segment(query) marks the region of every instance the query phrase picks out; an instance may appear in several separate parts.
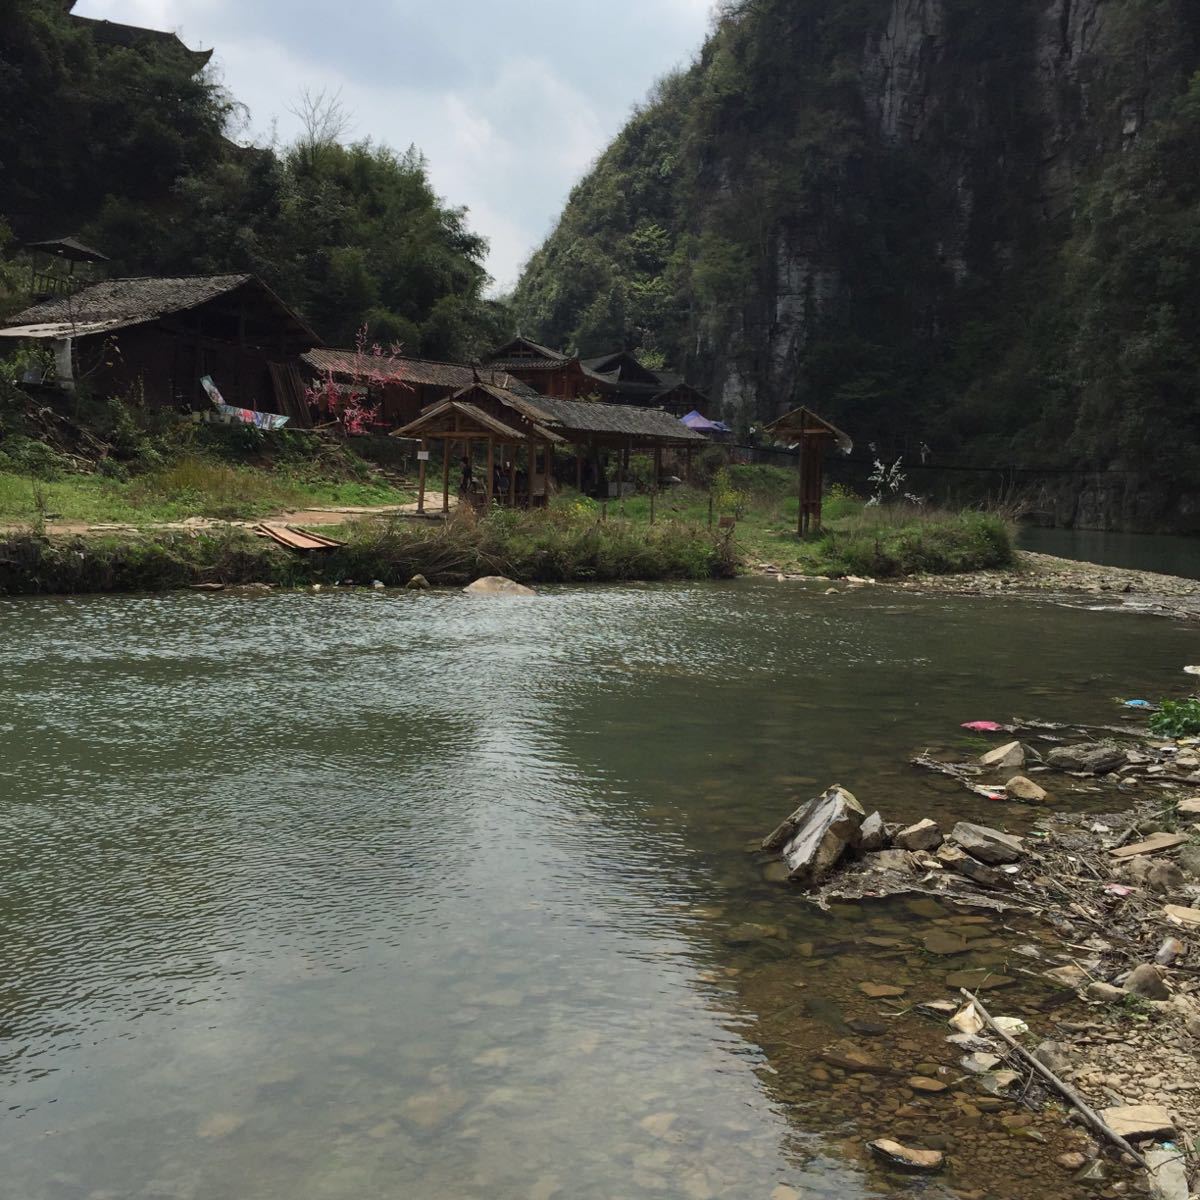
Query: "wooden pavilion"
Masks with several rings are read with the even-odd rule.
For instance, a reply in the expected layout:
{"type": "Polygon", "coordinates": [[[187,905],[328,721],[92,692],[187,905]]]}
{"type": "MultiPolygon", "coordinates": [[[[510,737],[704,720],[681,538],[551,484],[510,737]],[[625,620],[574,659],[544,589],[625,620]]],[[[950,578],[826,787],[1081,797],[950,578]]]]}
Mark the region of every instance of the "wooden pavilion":
{"type": "Polygon", "coordinates": [[[830,446],[835,445],[847,455],[853,450],[853,442],[849,436],[805,407],[800,407],[764,427],[764,432],[798,449],[798,492],[799,496],[798,535],[804,537],[821,529],[824,458],[830,446]]]}
{"type": "Polygon", "coordinates": [[[632,453],[641,451],[654,456],[654,492],[662,474],[662,456],[665,449],[681,449],[690,456],[690,450],[706,441],[666,412],[607,404],[562,400],[480,382],[429,408],[392,436],[421,439],[419,512],[424,512],[429,442],[442,442],[442,510],[449,512],[450,470],[453,447],[462,447],[463,457],[470,459],[472,446],[482,442],[486,448],[486,482],[480,498],[490,507],[492,503],[532,506],[550,503],[555,449],[561,445],[575,446],[576,487],[583,489],[585,460],[604,450],[618,455],[618,494],[623,493],[632,453]],[[501,486],[497,487],[497,446],[511,455],[500,474],[501,486]],[[520,452],[525,448],[524,485],[521,481],[520,452]]]}

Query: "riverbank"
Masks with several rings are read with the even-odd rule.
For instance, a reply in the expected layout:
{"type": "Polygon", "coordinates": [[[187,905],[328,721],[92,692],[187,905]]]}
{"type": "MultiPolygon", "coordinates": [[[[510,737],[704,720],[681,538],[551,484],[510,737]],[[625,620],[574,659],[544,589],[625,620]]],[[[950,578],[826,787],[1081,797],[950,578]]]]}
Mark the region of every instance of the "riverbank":
{"type": "MultiPolygon", "coordinates": [[[[844,789],[835,788],[795,813],[764,840],[761,868],[767,881],[800,883],[820,908],[863,907],[905,898],[930,921],[921,941],[926,955],[947,960],[946,988],[912,995],[906,977],[883,973],[860,987],[873,1011],[846,1021],[852,1037],[818,1049],[811,1079],[850,1114],[884,1097],[868,1149],[893,1170],[950,1174],[957,1188],[1001,1171],[1010,1184],[1044,1156],[1071,1183],[1108,1198],[1125,1194],[1132,1182],[1160,1200],[1188,1200],[1190,1179],[1200,1175],[1200,1085],[1194,1077],[1200,998],[1193,947],[1200,920],[1200,736],[1162,737],[1134,711],[1124,723],[1101,726],[1028,721],[970,723],[966,728],[995,738],[997,746],[968,762],[942,762],[923,754],[913,764],[939,774],[946,786],[1032,813],[1032,821],[960,822],[944,829],[936,820],[890,825],[844,789]],[[870,1045],[890,1028],[897,1048],[926,1055],[909,1073],[870,1045]],[[915,1018],[924,1035],[906,1043],[900,1035],[915,1018]],[[1127,1181],[1133,1166],[1147,1173],[1127,1181]],[[1062,803],[1073,807],[1041,816],[1062,803]]],[[[875,951],[904,950],[902,941],[871,940],[875,951]]]]}
{"type": "Polygon", "coordinates": [[[148,592],[251,584],[283,587],[342,585],[402,587],[420,575],[433,587],[460,587],[482,576],[505,575],[526,583],[565,583],[730,578],[738,572],[737,554],[729,537],[669,522],[641,531],[621,523],[586,521],[566,511],[557,514],[498,512],[481,521],[466,516],[448,521],[377,519],[328,528],[338,545],[317,553],[297,554],[241,526],[202,526],[178,531],[130,532],[57,539],[29,532],[0,540],[0,595],[148,592]]]}
{"type": "Polygon", "coordinates": [[[1110,608],[1188,620],[1200,620],[1200,580],[1132,569],[1081,562],[1016,549],[1010,566],[947,574],[919,573],[903,579],[878,579],[862,575],[841,579],[824,574],[790,573],[767,561],[751,564],[755,573],[789,582],[813,584],[836,591],[867,586],[888,586],[914,592],[931,592],[967,596],[1030,596],[1081,607],[1110,608]]]}
{"type": "MultiPolygon", "coordinates": [[[[287,527],[320,527],[340,545],[319,554],[295,555],[255,535],[261,530],[249,520],[220,522],[204,516],[150,524],[42,524],[0,533],[0,594],[154,591],[202,585],[261,583],[282,586],[344,582],[402,586],[418,574],[435,586],[461,586],[483,575],[503,574],[527,584],[729,578],[749,570],[764,535],[783,537],[771,512],[751,506],[748,521],[723,528],[705,521],[689,508],[652,514],[648,503],[629,503],[628,512],[568,493],[547,510],[519,511],[496,509],[484,516],[456,508],[447,519],[435,511],[420,520],[413,504],[372,507],[340,506],[276,515],[271,524],[287,527]]],[[[987,514],[866,511],[859,509],[818,540],[801,543],[792,532],[786,538],[812,569],[844,576],[875,567],[889,574],[996,566],[1012,561],[1011,529],[1001,518],[987,514]]]]}

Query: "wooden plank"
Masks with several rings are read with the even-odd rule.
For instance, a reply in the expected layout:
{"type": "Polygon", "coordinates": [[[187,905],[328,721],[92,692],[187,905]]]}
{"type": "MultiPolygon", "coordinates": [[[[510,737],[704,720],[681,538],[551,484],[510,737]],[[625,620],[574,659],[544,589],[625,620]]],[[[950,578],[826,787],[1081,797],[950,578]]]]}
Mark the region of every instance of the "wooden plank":
{"type": "Polygon", "coordinates": [[[447,436],[443,441],[443,485],[442,489],[443,495],[443,514],[449,515],[449,487],[451,440],[447,436]]]}
{"type": "Polygon", "coordinates": [[[490,511],[494,501],[495,448],[494,438],[490,433],[487,439],[487,480],[486,489],[487,509],[490,511]]]}
{"type": "MultiPolygon", "coordinates": [[[[426,486],[427,460],[422,457],[419,461],[419,491],[417,513],[423,515],[425,511],[425,500],[426,486]]],[[[423,454],[428,454],[428,443],[427,439],[421,439],[419,450],[423,454]]]]}
{"type": "Polygon", "coordinates": [[[322,536],[285,526],[260,524],[254,530],[258,535],[268,537],[284,547],[301,552],[313,552],[341,547],[344,543],[322,536]]]}
{"type": "Polygon", "coordinates": [[[1112,858],[1124,859],[1142,855],[1158,853],[1175,848],[1185,843],[1188,839],[1184,834],[1160,833],[1144,841],[1116,849],[1110,852],[1112,858]]]}

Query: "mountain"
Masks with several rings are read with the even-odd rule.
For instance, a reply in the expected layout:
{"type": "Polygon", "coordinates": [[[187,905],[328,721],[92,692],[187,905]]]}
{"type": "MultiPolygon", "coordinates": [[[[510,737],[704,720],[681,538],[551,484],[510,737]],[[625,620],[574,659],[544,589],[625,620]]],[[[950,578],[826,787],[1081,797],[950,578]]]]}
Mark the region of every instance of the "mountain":
{"type": "Polygon", "coordinates": [[[236,142],[241,110],[209,68],[209,51],[193,52],[171,33],[78,17],[70,0],[4,0],[0,28],[0,123],[0,312],[17,310],[29,302],[5,281],[28,273],[5,263],[10,234],[25,244],[76,235],[108,256],[112,275],[258,274],[333,344],[351,345],[364,326],[371,341],[402,343],[409,352],[445,358],[474,355],[508,333],[505,310],[486,298],[485,241],[470,229],[465,210],[445,203],[432,187],[426,160],[414,147],[401,154],[367,141],[343,146],[337,137],[346,119],[335,98],[305,92],[298,103],[312,122],[298,141],[283,147],[245,147],[236,142]]]}
{"type": "Polygon", "coordinates": [[[910,452],[925,442],[940,461],[1109,472],[1091,515],[1099,523],[1183,522],[1200,500],[1200,159],[1200,4],[1187,0],[744,0],[724,6],[695,64],[661,82],[571,196],[557,228],[528,264],[514,298],[517,321],[528,336],[590,354],[624,344],[687,374],[743,427],[805,402],[888,454],[910,452]]]}

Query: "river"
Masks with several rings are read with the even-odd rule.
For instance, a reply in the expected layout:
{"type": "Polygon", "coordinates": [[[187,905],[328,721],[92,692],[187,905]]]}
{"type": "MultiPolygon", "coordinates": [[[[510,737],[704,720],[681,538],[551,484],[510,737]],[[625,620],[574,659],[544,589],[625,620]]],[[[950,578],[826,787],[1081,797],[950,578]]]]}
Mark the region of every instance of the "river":
{"type": "Polygon", "coordinates": [[[1200,537],[1162,534],[1145,534],[1030,527],[1020,530],[1020,545],[1024,549],[1073,560],[1108,566],[1200,579],[1200,537]]]}
{"type": "MultiPolygon", "coordinates": [[[[915,994],[944,995],[947,963],[912,949],[930,923],[956,918],[912,904],[824,915],[765,880],[748,847],[802,799],[838,780],[893,819],[928,815],[1026,824],[1029,810],[977,800],[905,765],[920,749],[971,750],[962,721],[1020,715],[1114,720],[1114,696],[1163,694],[1197,656],[1191,629],[1152,618],[1020,602],[863,591],[833,597],[795,585],[748,579],[732,584],[551,589],[531,602],[476,600],[453,594],[230,595],[0,601],[0,931],[5,949],[0,1004],[5,1103],[2,1195],[27,1200],[292,1200],[712,1197],[950,1195],[976,1151],[972,1127],[939,1116],[961,1153],[944,1182],[906,1184],[871,1167],[860,1146],[899,1117],[868,1080],[851,1106],[810,1071],[816,1049],[872,1007],[858,990],[864,979],[902,980],[915,994]]],[[[1029,1142],[1015,1149],[988,1131],[980,1163],[1016,1162],[998,1196],[1050,1195],[1029,1142]]],[[[943,1029],[907,1017],[889,1054],[942,1055],[943,1029]]],[[[994,936],[954,966],[1005,960],[994,936]]]]}

